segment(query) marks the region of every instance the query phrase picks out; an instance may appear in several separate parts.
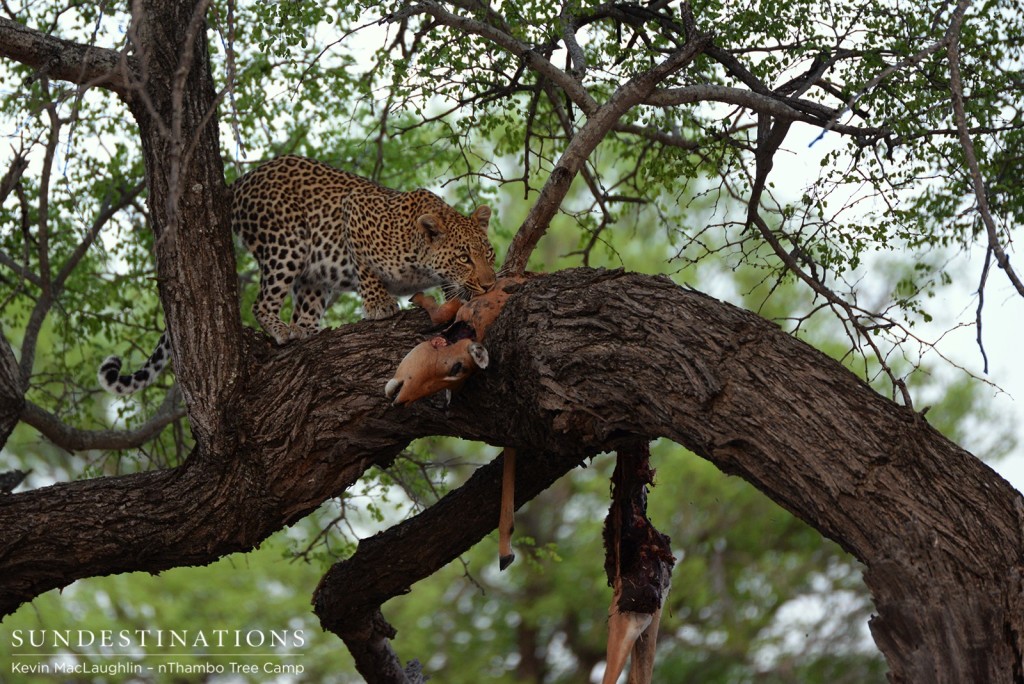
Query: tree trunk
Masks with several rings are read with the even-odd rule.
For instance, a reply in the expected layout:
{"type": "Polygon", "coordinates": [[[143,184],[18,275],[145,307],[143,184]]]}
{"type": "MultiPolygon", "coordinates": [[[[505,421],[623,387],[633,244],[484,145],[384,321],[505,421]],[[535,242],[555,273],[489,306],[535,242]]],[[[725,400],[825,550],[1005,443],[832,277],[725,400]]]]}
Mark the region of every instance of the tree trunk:
{"type": "Polygon", "coordinates": [[[150,215],[156,242],[156,260],[160,297],[172,345],[175,372],[188,408],[191,429],[204,457],[221,458],[234,450],[231,422],[240,367],[240,319],[229,211],[231,195],[225,185],[217,126],[217,103],[210,67],[204,16],[208,3],[173,0],[143,0],[134,5],[130,36],[135,46],[143,80],[133,81],[126,99],[138,123],[146,167],[150,215]]]}

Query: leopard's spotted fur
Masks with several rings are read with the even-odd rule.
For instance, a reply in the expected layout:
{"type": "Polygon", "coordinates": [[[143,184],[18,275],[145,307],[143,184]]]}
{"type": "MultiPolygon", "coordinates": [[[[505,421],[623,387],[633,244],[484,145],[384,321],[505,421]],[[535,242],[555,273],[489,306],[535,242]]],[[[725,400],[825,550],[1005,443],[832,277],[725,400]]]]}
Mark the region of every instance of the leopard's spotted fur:
{"type": "Polygon", "coordinates": [[[260,265],[261,281],[254,312],[262,327],[280,342],[309,335],[317,329],[322,314],[337,292],[358,290],[367,319],[387,318],[399,309],[395,299],[433,286],[451,284],[466,294],[480,293],[494,285],[494,254],[486,234],[491,209],[481,205],[467,219],[426,189],[400,193],[360,177],[299,156],[284,156],[257,168],[234,185],[233,228],[260,265]],[[289,291],[294,301],[290,327],[280,321],[280,310],[289,291]]]}
{"type": "MultiPolygon", "coordinates": [[[[232,228],[260,265],[260,289],[253,311],[261,326],[280,343],[308,336],[317,330],[324,312],[339,292],[358,290],[367,319],[386,318],[398,311],[396,298],[438,285],[450,286],[458,296],[476,294],[488,290],[495,283],[494,252],[485,234],[491,213],[487,206],[480,206],[467,218],[424,189],[401,193],[311,159],[290,155],[262,164],[233,185],[232,228]],[[293,311],[288,325],[279,316],[287,294],[292,296],[293,311]]],[[[99,383],[109,391],[124,395],[150,385],[169,359],[169,344],[164,337],[157,351],[144,366],[145,374],[120,375],[121,361],[111,356],[100,366],[99,383]]]]}

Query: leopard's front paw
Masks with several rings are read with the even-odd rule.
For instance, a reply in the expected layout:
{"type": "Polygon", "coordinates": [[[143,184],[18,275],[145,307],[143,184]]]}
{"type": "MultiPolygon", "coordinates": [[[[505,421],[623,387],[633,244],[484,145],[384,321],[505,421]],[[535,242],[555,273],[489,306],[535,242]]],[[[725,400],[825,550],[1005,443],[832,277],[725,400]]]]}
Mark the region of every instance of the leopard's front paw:
{"type": "Polygon", "coordinates": [[[288,340],[302,340],[306,339],[316,332],[316,330],[294,324],[289,326],[289,333],[288,340]]]}
{"type": "Polygon", "coordinates": [[[287,327],[283,327],[280,331],[269,331],[269,333],[274,340],[277,346],[281,346],[287,344],[291,339],[289,331],[287,327]]]}
{"type": "Polygon", "coordinates": [[[366,307],[364,316],[368,320],[382,320],[397,315],[400,311],[400,309],[396,302],[391,302],[390,305],[373,307],[374,308],[366,307]]]}

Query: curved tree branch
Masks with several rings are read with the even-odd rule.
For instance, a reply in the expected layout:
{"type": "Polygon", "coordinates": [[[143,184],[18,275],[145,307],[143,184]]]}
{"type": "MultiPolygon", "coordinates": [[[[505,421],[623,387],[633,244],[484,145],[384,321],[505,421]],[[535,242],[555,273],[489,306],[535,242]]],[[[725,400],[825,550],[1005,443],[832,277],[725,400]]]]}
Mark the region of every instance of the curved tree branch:
{"type": "Polygon", "coordinates": [[[884,128],[857,126],[835,123],[836,111],[813,101],[763,90],[758,91],[713,84],[701,84],[685,87],[658,89],[646,99],[645,104],[661,107],[670,107],[709,101],[740,106],[760,114],[767,114],[780,121],[798,121],[835,131],[843,135],[878,138],[888,135],[892,132],[884,128]]]}
{"type": "MultiPolygon", "coordinates": [[[[589,115],[585,124],[572,138],[553,169],[538,198],[511,242],[504,265],[504,272],[513,275],[521,274],[525,270],[528,259],[537,243],[544,234],[568,191],[573,180],[590,155],[607,133],[613,129],[628,110],[647,99],[663,79],[687,66],[710,44],[710,36],[693,33],[687,37],[685,44],[651,69],[632,78],[616,90],[593,114],[589,115]]],[[[688,6],[684,6],[684,11],[688,12],[688,6]]]]}
{"type": "Polygon", "coordinates": [[[801,120],[811,122],[816,120],[794,107],[792,102],[787,102],[787,98],[767,93],[761,93],[749,90],[713,84],[701,84],[685,87],[658,89],[646,98],[644,103],[654,106],[669,107],[706,101],[712,101],[743,106],[752,110],[766,113],[784,120],[801,120]]]}
{"type": "Polygon", "coordinates": [[[55,445],[71,452],[97,449],[110,450],[120,450],[137,448],[157,437],[166,426],[185,417],[186,412],[180,401],[180,393],[173,387],[167,394],[164,401],[153,416],[136,428],[129,430],[83,430],[67,425],[57,416],[30,402],[26,402],[20,419],[34,428],[55,445]]]}

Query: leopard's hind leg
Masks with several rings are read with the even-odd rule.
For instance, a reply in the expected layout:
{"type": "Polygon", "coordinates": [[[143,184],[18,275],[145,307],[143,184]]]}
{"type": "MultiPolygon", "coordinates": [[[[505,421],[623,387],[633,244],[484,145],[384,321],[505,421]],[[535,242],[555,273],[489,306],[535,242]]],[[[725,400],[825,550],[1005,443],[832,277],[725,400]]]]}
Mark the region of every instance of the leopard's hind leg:
{"type": "Polygon", "coordinates": [[[292,297],[293,309],[291,319],[291,334],[293,339],[303,339],[317,332],[327,305],[327,293],[322,286],[315,286],[308,283],[301,277],[294,281],[292,288],[292,297]]]}
{"type": "Polygon", "coordinates": [[[254,255],[259,263],[261,276],[259,293],[253,307],[254,314],[263,329],[271,335],[280,345],[295,337],[292,326],[286,325],[281,318],[281,312],[285,298],[290,292],[295,281],[303,270],[309,251],[308,239],[293,239],[288,244],[262,245],[255,250],[254,255]]]}

